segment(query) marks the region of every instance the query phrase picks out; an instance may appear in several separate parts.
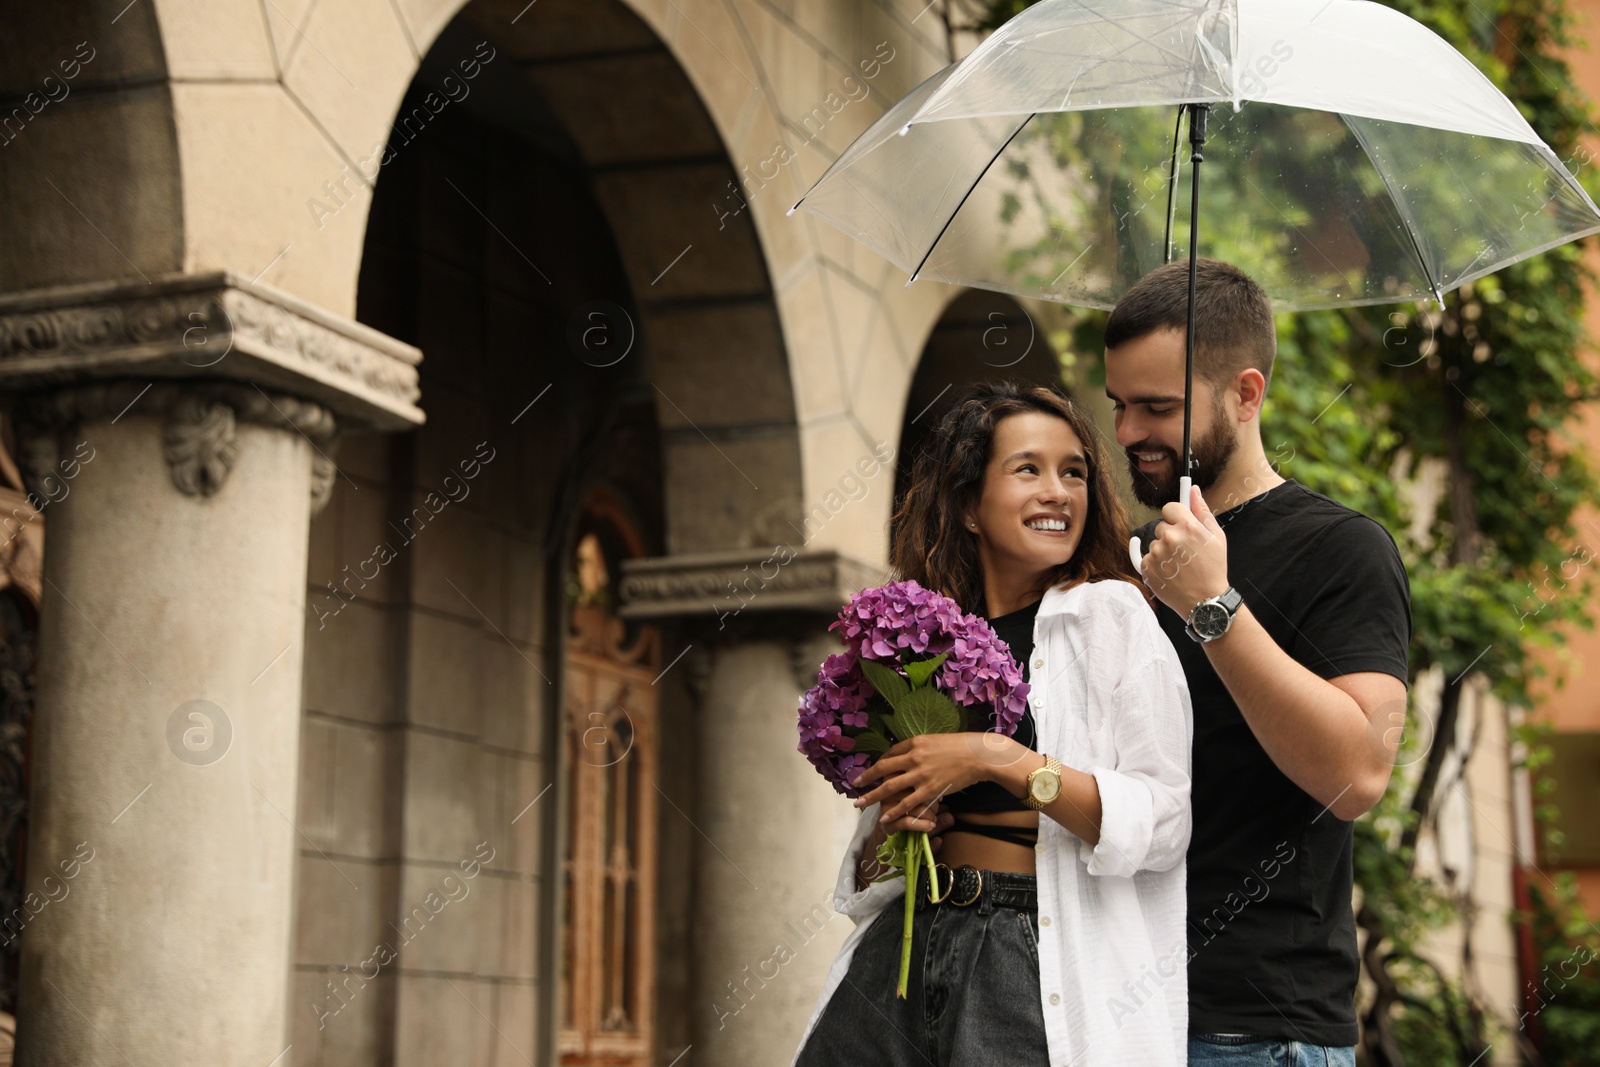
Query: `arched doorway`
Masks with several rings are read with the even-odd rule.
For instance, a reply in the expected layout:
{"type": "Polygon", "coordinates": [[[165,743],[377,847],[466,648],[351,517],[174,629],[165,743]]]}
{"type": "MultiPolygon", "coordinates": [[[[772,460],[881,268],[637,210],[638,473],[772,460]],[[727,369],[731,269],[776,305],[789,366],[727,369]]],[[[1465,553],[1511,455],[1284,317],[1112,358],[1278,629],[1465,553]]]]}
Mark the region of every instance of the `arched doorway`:
{"type": "Polygon", "coordinates": [[[898,505],[924,441],[963,388],[979,381],[1011,379],[1033,382],[1061,382],[1062,376],[1057,357],[1038,323],[1010,296],[984,290],[966,290],[950,302],[930,333],[911,381],[901,432],[894,499],[898,505]]]}
{"type": "Polygon", "coordinates": [[[466,6],[433,42],[400,106],[378,170],[358,288],[358,319],[425,352],[419,375],[427,424],[404,437],[346,439],[332,500],[313,525],[312,595],[341,635],[308,632],[301,810],[314,844],[301,849],[293,1033],[296,1063],[464,1062],[668,1063],[690,1043],[691,940],[694,758],[690,695],[660,649],[682,650],[671,623],[622,631],[599,593],[614,586],[623,559],[735,545],[774,496],[742,492],[741,471],[798,469],[794,413],[777,314],[750,216],[720,218],[706,208],[735,176],[716,130],[678,61],[619,0],[506,4],[481,0],[466,6]],[[347,664],[362,649],[391,680],[354,695],[347,664]],[[375,540],[394,550],[375,578],[351,583],[375,540]]]}

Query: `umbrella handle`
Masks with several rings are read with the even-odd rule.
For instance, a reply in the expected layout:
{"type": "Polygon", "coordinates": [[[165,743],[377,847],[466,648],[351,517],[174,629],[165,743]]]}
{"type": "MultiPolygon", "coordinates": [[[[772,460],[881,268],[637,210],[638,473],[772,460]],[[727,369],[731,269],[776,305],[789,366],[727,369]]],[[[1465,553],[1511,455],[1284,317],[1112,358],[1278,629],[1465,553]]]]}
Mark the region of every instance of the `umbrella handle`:
{"type": "MultiPolygon", "coordinates": [[[[1132,535],[1128,544],[1129,557],[1136,574],[1143,577],[1143,554],[1141,550],[1141,542],[1137,535],[1132,535]]],[[[1181,476],[1178,494],[1178,501],[1187,505],[1193,510],[1191,489],[1193,484],[1190,476],[1181,476]]]]}

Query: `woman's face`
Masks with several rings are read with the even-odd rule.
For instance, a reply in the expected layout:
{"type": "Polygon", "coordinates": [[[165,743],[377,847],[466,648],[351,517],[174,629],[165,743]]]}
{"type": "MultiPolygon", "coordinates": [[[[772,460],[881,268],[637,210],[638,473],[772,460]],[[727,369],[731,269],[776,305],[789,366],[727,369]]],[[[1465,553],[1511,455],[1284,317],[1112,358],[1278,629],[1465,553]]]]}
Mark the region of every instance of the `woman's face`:
{"type": "Polygon", "coordinates": [[[969,520],[975,522],[980,560],[987,576],[1011,575],[1026,582],[1073,558],[1085,527],[1089,505],[1087,457],[1081,441],[1067,421],[1050,414],[1029,411],[1006,416],[997,424],[980,500],[969,520]]]}

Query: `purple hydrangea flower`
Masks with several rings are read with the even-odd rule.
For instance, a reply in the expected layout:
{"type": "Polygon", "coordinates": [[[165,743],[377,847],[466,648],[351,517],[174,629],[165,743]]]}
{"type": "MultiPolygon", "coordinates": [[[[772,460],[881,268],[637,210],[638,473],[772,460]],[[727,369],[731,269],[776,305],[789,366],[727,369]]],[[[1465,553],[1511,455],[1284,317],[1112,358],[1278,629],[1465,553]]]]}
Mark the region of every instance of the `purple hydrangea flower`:
{"type": "Polygon", "coordinates": [[[847,652],[828,656],[818,671],[818,682],[802,698],[799,717],[800,750],[839,793],[855,798],[866,791],[850,785],[851,779],[873,761],[868,754],[854,752],[854,739],[845,729],[858,730],[868,725],[867,703],[876,693],[858,665],[862,658],[898,667],[949,653],[931,681],[958,706],[970,708],[999,733],[1013,735],[1023,714],[1030,687],[1006,645],[981,616],[964,613],[952,599],[909,580],[866,589],[852,596],[829,630],[839,629],[847,652]]]}

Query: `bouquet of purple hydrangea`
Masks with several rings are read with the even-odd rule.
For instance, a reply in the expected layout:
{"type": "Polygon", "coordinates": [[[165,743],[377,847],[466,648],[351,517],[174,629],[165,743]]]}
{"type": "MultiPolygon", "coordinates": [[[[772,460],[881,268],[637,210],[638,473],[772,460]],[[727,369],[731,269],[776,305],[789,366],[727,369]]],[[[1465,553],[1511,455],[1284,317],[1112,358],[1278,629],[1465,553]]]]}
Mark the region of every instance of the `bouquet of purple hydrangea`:
{"type": "MultiPolygon", "coordinates": [[[[979,714],[994,732],[1012,736],[1024,713],[1029,686],[1005,644],[982,617],[962,612],[954,600],[910,580],[864,590],[852,596],[829,629],[839,628],[847,652],[828,656],[819,669],[817,684],[804,694],[799,711],[799,749],[838,792],[855,798],[867,791],[851,784],[856,776],[895,744],[920,734],[965,731],[979,714]]],[[[878,881],[906,874],[905,918],[898,995],[905,998],[908,981],[915,885],[925,859],[931,873],[934,859],[927,833],[897,830],[878,849],[877,859],[889,869],[878,881]]],[[[930,897],[937,880],[930,878],[930,897]]]]}

